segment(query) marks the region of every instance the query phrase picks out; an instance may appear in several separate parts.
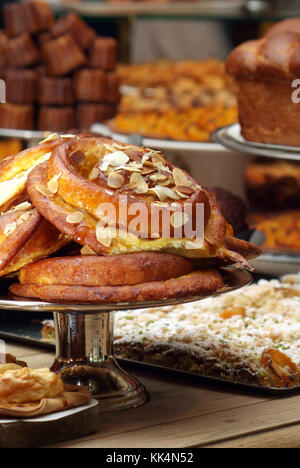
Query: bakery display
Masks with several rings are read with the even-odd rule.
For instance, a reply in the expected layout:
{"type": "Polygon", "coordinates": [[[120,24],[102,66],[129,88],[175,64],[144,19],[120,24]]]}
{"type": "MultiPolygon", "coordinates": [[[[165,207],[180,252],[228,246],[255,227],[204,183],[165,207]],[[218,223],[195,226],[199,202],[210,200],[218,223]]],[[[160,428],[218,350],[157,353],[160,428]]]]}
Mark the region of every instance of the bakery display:
{"type": "Polygon", "coordinates": [[[186,141],[198,141],[203,142],[210,141],[210,134],[217,128],[237,122],[238,118],[235,90],[231,79],[225,72],[223,63],[215,59],[209,59],[202,61],[191,61],[175,62],[163,61],[155,63],[144,64],[122,65],[117,68],[121,83],[125,86],[134,86],[135,89],[122,96],[118,114],[111,124],[112,128],[120,133],[138,133],[146,137],[186,141]]]}
{"type": "Polygon", "coordinates": [[[229,74],[234,77],[238,88],[239,119],[242,127],[242,134],[246,140],[257,142],[291,146],[300,146],[299,130],[296,123],[299,119],[299,106],[293,98],[293,81],[298,79],[299,75],[300,37],[299,31],[300,19],[294,17],[292,21],[288,20],[281,23],[270,30],[266,36],[261,39],[247,42],[239,46],[232,52],[227,60],[226,69],[229,74]]]}
{"type": "Polygon", "coordinates": [[[115,115],[120,98],[118,76],[115,72],[117,56],[117,41],[112,38],[99,36],[87,23],[74,13],[63,15],[56,22],[48,4],[41,0],[32,0],[21,5],[17,2],[5,5],[3,9],[4,31],[0,31],[0,77],[5,80],[7,91],[6,99],[7,103],[0,115],[0,127],[14,129],[66,132],[72,129],[88,129],[93,123],[109,119],[115,115]],[[87,116],[82,115],[83,106],[87,106],[87,116]]]}
{"type": "Polygon", "coordinates": [[[54,134],[39,145],[7,159],[0,164],[0,188],[7,188],[1,192],[0,245],[1,276],[20,270],[19,283],[11,286],[11,292],[17,296],[41,298],[50,301],[72,301],[98,303],[145,302],[213,293],[222,289],[225,285],[222,275],[218,270],[219,265],[235,264],[252,269],[249,260],[259,255],[260,251],[256,246],[234,238],[232,228],[225,220],[212,193],[202,188],[185,172],[175,167],[159,153],[152,150],[87,135],[67,135],[60,137],[54,134]],[[62,256],[41,261],[71,241],[81,245],[81,255],[62,256]],[[139,202],[145,211],[137,224],[133,209],[139,202]],[[103,223],[108,205],[117,215],[115,222],[110,218],[103,223]],[[198,221],[203,224],[204,238],[197,236],[198,221]],[[185,211],[187,203],[190,208],[189,214],[185,211]],[[126,209],[126,224],[122,213],[126,209]],[[202,210],[200,218],[198,211],[200,205],[202,210]],[[125,197],[126,205],[120,205],[125,197]]]}

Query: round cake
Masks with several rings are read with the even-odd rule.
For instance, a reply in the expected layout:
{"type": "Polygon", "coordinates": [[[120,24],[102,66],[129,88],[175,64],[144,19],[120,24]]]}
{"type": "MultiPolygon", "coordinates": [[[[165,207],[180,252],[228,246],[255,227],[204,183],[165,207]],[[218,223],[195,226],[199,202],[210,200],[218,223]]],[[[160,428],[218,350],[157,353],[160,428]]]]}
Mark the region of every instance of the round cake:
{"type": "Polygon", "coordinates": [[[21,67],[21,68],[29,66],[36,64],[39,60],[40,56],[39,52],[33,40],[29,34],[25,33],[17,37],[9,40],[7,44],[7,52],[8,62],[11,67],[21,67]]]}
{"type": "Polygon", "coordinates": [[[34,107],[30,105],[20,105],[8,103],[4,104],[1,104],[0,121],[0,128],[22,129],[30,130],[34,129],[34,107]]]}
{"type": "Polygon", "coordinates": [[[112,38],[101,37],[97,37],[92,43],[90,50],[89,63],[92,68],[102,68],[106,70],[112,70],[115,68],[117,59],[117,41],[112,38]]]}
{"type": "Polygon", "coordinates": [[[38,129],[44,131],[44,130],[55,131],[67,131],[75,127],[75,122],[74,111],[73,107],[45,107],[40,107],[38,122],[38,129]]]}
{"type": "Polygon", "coordinates": [[[107,83],[106,74],[103,70],[93,69],[83,69],[76,73],[74,85],[76,98],[80,101],[91,102],[102,102],[106,100],[107,94],[107,83]]]}
{"type": "Polygon", "coordinates": [[[4,74],[4,78],[6,85],[6,101],[17,104],[33,104],[35,100],[36,93],[37,75],[36,71],[31,69],[6,69],[4,74]]]}
{"type": "Polygon", "coordinates": [[[74,97],[72,81],[70,78],[65,77],[61,78],[57,78],[45,76],[41,76],[38,81],[38,89],[37,98],[38,102],[42,105],[55,105],[68,106],[74,104],[74,97]]]}

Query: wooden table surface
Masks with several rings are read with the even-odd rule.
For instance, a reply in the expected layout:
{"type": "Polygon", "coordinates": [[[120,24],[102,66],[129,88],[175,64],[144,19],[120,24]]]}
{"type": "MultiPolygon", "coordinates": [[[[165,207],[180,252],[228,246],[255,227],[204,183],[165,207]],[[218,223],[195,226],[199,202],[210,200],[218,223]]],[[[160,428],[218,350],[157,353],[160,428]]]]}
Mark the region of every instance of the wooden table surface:
{"type": "MultiPolygon", "coordinates": [[[[178,448],[201,447],[237,448],[244,447],[300,447],[300,394],[283,397],[274,397],[257,394],[221,386],[200,383],[199,379],[174,376],[173,374],[160,373],[131,366],[127,370],[138,378],[146,387],[150,396],[150,401],[142,407],[114,413],[102,414],[99,423],[99,432],[86,437],[57,444],[55,447],[77,448],[178,448]]],[[[38,348],[11,343],[6,343],[7,347],[6,351],[27,362],[30,367],[36,368],[50,366],[53,361],[54,355],[38,348]]]]}

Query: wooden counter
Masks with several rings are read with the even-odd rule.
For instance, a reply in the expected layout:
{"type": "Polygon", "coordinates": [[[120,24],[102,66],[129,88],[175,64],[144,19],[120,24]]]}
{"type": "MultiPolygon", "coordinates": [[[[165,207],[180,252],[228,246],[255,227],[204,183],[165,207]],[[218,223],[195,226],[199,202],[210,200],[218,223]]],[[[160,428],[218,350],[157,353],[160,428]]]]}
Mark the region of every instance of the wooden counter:
{"type": "MultiPolygon", "coordinates": [[[[54,447],[79,448],[177,448],[200,447],[300,447],[300,394],[284,397],[273,397],[254,394],[220,386],[204,385],[199,383],[199,379],[179,377],[163,373],[159,373],[130,366],[129,371],[138,377],[146,387],[150,395],[150,401],[142,407],[126,411],[101,415],[99,419],[99,432],[84,438],[58,444],[54,447]]],[[[33,368],[51,366],[54,355],[37,348],[7,343],[7,351],[24,360],[33,368]]]]}

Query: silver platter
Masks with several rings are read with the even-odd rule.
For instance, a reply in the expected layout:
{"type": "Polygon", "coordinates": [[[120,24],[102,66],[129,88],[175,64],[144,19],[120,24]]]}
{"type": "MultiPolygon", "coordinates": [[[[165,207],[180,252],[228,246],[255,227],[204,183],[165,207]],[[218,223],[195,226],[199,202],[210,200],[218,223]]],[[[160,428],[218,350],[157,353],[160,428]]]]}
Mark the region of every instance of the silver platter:
{"type": "Polygon", "coordinates": [[[16,298],[8,295],[8,285],[3,284],[2,295],[0,293],[0,309],[5,310],[13,310],[18,311],[22,310],[30,312],[68,312],[87,313],[112,312],[118,310],[129,310],[151,308],[171,306],[181,304],[195,302],[210,297],[215,297],[239,289],[252,283],[252,276],[248,271],[231,268],[224,268],[222,271],[225,283],[225,287],[221,289],[214,294],[208,294],[204,296],[200,296],[179,298],[161,301],[126,303],[108,304],[58,303],[52,303],[35,300],[28,300],[20,298],[16,298]]]}
{"type": "Polygon", "coordinates": [[[251,142],[247,141],[242,137],[240,124],[236,124],[221,128],[212,133],[211,137],[213,141],[224,146],[228,149],[248,154],[257,156],[298,161],[300,161],[300,147],[287,146],[268,144],[251,142]]]}

